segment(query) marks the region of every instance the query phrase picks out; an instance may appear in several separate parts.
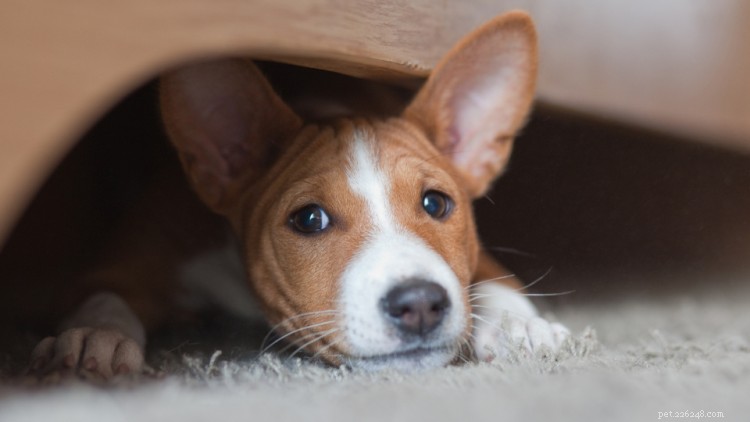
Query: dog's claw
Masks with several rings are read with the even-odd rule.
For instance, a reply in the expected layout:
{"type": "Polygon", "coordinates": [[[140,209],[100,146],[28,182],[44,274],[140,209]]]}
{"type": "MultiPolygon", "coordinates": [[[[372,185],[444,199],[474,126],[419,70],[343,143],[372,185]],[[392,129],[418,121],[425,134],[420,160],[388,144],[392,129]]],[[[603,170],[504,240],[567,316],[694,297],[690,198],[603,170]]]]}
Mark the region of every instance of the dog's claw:
{"type": "Polygon", "coordinates": [[[132,339],[117,330],[111,329],[87,328],[73,328],[65,331],[56,337],[48,337],[42,340],[33,350],[28,373],[42,379],[46,382],[56,382],[59,378],[75,374],[82,375],[87,372],[106,381],[116,375],[142,371],[143,365],[143,353],[140,346],[132,339]]]}
{"type": "Polygon", "coordinates": [[[116,375],[122,375],[130,373],[130,369],[128,365],[124,363],[118,365],[116,371],[115,370],[116,375]]]}
{"type": "Polygon", "coordinates": [[[83,364],[83,368],[87,370],[92,371],[96,369],[98,365],[96,358],[92,357],[87,357],[83,364]]]}

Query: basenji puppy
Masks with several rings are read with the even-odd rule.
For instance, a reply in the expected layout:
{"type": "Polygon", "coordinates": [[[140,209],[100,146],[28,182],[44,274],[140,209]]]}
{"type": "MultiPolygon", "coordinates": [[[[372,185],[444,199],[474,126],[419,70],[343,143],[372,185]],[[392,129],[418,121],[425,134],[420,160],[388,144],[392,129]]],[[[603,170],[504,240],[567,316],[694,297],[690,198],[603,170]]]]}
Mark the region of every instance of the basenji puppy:
{"type": "Polygon", "coordinates": [[[490,360],[516,350],[556,349],[569,334],[564,326],[541,319],[519,283],[481,249],[472,213],[472,200],[482,196],[507,165],[516,133],[524,122],[533,100],[537,62],[536,34],[529,16],[513,11],[491,21],[469,35],[448,52],[410,103],[391,117],[349,116],[344,107],[325,107],[324,118],[307,122],[279,97],[255,65],[248,60],[228,59],[190,65],[164,75],[159,86],[164,124],[193,190],[207,208],[174,198],[174,192],[157,191],[153,199],[163,210],[159,221],[138,220],[123,231],[133,239],[114,249],[101,269],[87,278],[91,294],[64,323],[59,335],[42,340],[32,353],[31,369],[40,374],[63,370],[95,372],[106,378],[116,374],[141,371],[147,330],[176,315],[187,291],[225,300],[229,307],[245,313],[244,297],[253,294],[263,315],[281,337],[324,362],[368,370],[393,369],[409,371],[439,367],[453,362],[468,347],[479,360],[490,360]],[[207,209],[228,221],[234,235],[228,237],[207,209]],[[188,241],[176,234],[188,231],[204,240],[188,241]]]}

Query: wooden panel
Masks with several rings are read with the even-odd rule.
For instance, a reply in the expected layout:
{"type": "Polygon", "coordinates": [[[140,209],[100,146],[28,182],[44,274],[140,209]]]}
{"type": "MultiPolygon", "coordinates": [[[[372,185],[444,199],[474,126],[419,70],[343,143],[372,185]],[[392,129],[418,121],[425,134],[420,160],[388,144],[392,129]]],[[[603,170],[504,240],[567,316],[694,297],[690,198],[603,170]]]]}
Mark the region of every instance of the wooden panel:
{"type": "Polygon", "coordinates": [[[331,0],[134,0],[118,2],[94,0],[4,0],[0,5],[0,49],[3,53],[0,71],[0,222],[1,240],[41,181],[86,127],[115,101],[139,83],[167,67],[189,59],[209,55],[243,54],[268,57],[302,58],[357,75],[367,74],[383,78],[423,76],[444,50],[463,34],[503,7],[479,0],[476,8],[493,11],[487,15],[478,16],[462,11],[465,7],[436,8],[434,1],[422,0],[407,2],[372,0],[347,1],[331,0]]]}
{"type": "Polygon", "coordinates": [[[555,105],[673,133],[695,140],[750,151],[750,2],[739,0],[620,0],[602,1],[572,0],[561,2],[539,0],[513,1],[530,10],[540,30],[541,55],[539,93],[541,98],[555,105]]]}
{"type": "Polygon", "coordinates": [[[502,11],[520,7],[531,11],[539,27],[541,46],[540,98],[554,105],[687,135],[700,140],[750,150],[750,31],[750,3],[739,0],[615,0],[606,2],[535,0],[474,0],[466,2],[423,0],[133,0],[118,2],[95,0],[5,0],[0,3],[0,169],[0,243],[37,187],[83,130],[130,89],[165,68],[190,59],[212,55],[241,54],[282,59],[364,76],[383,78],[409,78],[425,75],[446,49],[469,30],[502,11]]]}

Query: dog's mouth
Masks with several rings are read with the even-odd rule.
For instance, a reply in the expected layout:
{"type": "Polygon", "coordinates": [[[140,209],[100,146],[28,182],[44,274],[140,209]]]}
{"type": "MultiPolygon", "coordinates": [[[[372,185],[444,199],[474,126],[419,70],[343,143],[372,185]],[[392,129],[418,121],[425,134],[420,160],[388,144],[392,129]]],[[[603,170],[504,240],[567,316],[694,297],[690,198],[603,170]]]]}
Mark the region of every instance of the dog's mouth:
{"type": "Polygon", "coordinates": [[[402,372],[416,372],[441,367],[446,365],[455,359],[459,349],[453,345],[446,345],[430,347],[419,346],[391,353],[366,356],[352,357],[347,361],[348,365],[355,369],[361,369],[367,371],[378,371],[390,369],[402,372]]]}

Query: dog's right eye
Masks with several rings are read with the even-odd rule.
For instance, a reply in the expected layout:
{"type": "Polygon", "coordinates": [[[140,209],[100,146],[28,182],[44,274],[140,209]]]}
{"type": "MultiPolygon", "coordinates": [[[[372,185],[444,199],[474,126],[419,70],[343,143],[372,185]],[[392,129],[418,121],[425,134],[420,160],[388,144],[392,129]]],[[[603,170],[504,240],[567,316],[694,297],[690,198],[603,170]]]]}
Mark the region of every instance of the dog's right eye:
{"type": "Polygon", "coordinates": [[[430,190],[425,193],[422,200],[423,209],[433,218],[437,220],[443,220],[450,214],[454,207],[454,204],[451,198],[447,195],[441,192],[434,190],[430,190]]]}
{"type": "Polygon", "coordinates": [[[315,204],[310,204],[294,212],[290,217],[289,222],[292,228],[299,233],[308,234],[316,233],[324,230],[330,226],[330,219],[329,217],[323,208],[315,204]]]}

